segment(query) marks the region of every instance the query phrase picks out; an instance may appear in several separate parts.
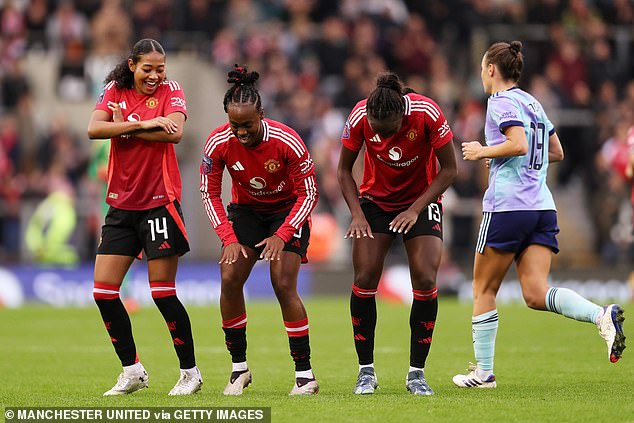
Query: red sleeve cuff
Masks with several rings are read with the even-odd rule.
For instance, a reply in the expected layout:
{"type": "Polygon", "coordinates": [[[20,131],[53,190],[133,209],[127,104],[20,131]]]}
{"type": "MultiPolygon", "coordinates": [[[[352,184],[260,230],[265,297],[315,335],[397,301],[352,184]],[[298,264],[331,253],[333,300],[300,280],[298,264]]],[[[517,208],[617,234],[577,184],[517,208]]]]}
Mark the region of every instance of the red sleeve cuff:
{"type": "Polygon", "coordinates": [[[283,228],[279,228],[274,234],[281,238],[285,243],[288,243],[293,235],[293,234],[295,231],[293,228],[293,232],[287,233],[290,231],[286,230],[287,231],[280,230],[283,228]]]}

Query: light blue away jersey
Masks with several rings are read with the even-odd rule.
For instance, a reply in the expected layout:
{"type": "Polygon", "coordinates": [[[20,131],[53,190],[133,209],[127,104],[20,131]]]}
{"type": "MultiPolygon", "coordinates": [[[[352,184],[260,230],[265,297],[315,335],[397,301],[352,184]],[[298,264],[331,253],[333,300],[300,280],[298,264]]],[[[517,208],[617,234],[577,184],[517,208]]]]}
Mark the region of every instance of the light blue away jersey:
{"type": "Polygon", "coordinates": [[[528,153],[523,156],[492,159],[490,163],[489,185],[483,199],[483,211],[490,212],[525,210],[556,210],[552,195],[546,184],[548,161],[548,138],[555,132],[540,103],[530,94],[514,86],[514,88],[492,94],[488,100],[485,128],[485,139],[488,146],[501,144],[506,138],[502,131],[509,126],[523,126],[528,142],[528,153]]]}

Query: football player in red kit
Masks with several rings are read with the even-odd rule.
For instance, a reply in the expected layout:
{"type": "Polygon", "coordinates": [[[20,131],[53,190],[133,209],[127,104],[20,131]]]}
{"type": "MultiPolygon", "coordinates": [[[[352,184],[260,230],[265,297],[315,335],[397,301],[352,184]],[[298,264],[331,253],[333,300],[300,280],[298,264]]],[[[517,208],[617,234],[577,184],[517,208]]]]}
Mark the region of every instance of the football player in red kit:
{"type": "Polygon", "coordinates": [[[123,371],[114,387],[103,395],[129,394],[148,386],[148,376],[137,355],[129,317],[119,297],[120,286],[135,257],[145,251],[148,262],[148,274],[152,297],[167,323],[180,364],[180,378],[169,395],[189,395],[201,390],[202,379],[195,362],[192,334],[188,314],[176,295],[175,280],[179,256],[189,251],[189,244],[180,206],[181,182],[174,145],[181,140],[187,114],[185,96],[178,82],[166,79],[165,53],[161,45],[154,39],[142,39],[135,44],[128,59],[116,66],[106,78],[106,85],[99,97],[88,126],[88,134],[91,139],[111,138],[106,202],[110,205],[103,227],[94,267],[94,297],[116,352],[123,366],[123,371]]]}
{"type": "Polygon", "coordinates": [[[305,261],[310,233],[310,215],[318,200],[313,162],[302,140],[294,130],[279,122],[264,118],[261,98],[255,86],[259,74],[237,66],[228,74],[228,81],[231,85],[222,102],[229,121],[211,132],[205,144],[201,167],[201,190],[203,203],[211,223],[223,244],[221,259],[221,288],[220,305],[226,344],[232,359],[232,371],[229,382],[224,391],[224,395],[241,395],[252,379],[246,358],[246,329],[247,319],[243,287],[253,267],[259,258],[269,261],[271,283],[281,308],[284,323],[289,339],[291,355],[295,363],[295,382],[290,395],[317,394],[319,387],[311,368],[308,319],[303,303],[297,292],[297,280],[300,264],[305,261]],[[226,167],[232,179],[232,198],[225,214],[221,198],[222,175],[226,167]]]}
{"type": "MultiPolygon", "coordinates": [[[[634,126],[631,126],[628,130],[627,134],[627,138],[629,149],[629,156],[628,163],[625,170],[626,175],[631,181],[634,176],[634,126]]],[[[631,200],[633,215],[632,221],[633,233],[634,235],[634,184],[631,191],[631,200]]]]}
{"type": "Polygon", "coordinates": [[[436,279],[442,251],[442,211],[441,196],[457,175],[457,166],[452,142],[453,134],[441,110],[433,100],[415,93],[406,93],[397,75],[389,72],[378,76],[377,85],[368,98],[357,103],[347,119],[342,137],[342,146],[338,168],[338,179],[346,202],[351,212],[352,220],[345,237],[352,238],[352,249],[354,276],[350,305],[355,345],[359,362],[359,373],[354,394],[372,394],[379,385],[374,368],[374,338],[377,315],[375,298],[386,255],[397,234],[402,234],[409,264],[413,295],[410,319],[410,364],[406,380],[406,388],[414,395],[432,395],[433,391],[426,382],[423,369],[430,347],[438,309],[436,279]],[[363,145],[365,145],[363,180],[359,190],[352,175],[353,165],[363,145]]]}

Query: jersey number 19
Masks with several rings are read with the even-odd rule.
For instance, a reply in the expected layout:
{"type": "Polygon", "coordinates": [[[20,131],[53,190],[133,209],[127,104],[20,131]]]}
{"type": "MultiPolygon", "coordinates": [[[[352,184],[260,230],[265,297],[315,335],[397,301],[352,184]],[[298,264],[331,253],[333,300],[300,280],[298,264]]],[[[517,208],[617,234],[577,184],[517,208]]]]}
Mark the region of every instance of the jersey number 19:
{"type": "Polygon", "coordinates": [[[530,125],[531,145],[529,169],[541,170],[544,162],[544,149],[546,134],[545,124],[538,122],[539,123],[531,122],[530,125]]]}

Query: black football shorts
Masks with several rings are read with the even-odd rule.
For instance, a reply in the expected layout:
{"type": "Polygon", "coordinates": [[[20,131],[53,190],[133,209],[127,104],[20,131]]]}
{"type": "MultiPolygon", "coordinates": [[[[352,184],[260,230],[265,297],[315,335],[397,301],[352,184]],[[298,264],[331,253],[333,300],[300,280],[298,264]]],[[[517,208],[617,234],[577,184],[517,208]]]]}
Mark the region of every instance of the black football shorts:
{"type": "MultiPolygon", "coordinates": [[[[262,253],[263,247],[256,248],[255,245],[273,234],[284,222],[290,211],[290,210],[281,213],[267,214],[258,213],[248,206],[232,203],[227,206],[228,218],[232,223],[232,226],[238,240],[238,242],[251,248],[257,252],[258,256],[262,253]]],[[[307,257],[306,256],[309,243],[310,233],[310,218],[304,224],[293,236],[290,241],[285,244],[283,251],[288,251],[298,253],[302,259],[302,263],[307,263],[307,257]]]]}
{"type": "MultiPolygon", "coordinates": [[[[422,211],[413,227],[405,234],[403,234],[403,240],[408,240],[415,237],[423,235],[431,235],[443,239],[442,224],[443,211],[441,202],[434,202],[429,204],[427,208],[422,211]]],[[[390,223],[399,213],[407,209],[395,211],[385,211],[373,202],[364,198],[360,198],[360,205],[367,221],[374,233],[384,233],[394,236],[399,235],[388,228],[390,223]]]]}
{"type": "Polygon", "coordinates": [[[100,242],[96,254],[111,255],[120,255],[138,257],[143,250],[148,260],[175,255],[182,255],[190,250],[187,234],[179,202],[175,201],[164,206],[146,210],[126,210],[110,207],[105,218],[105,223],[102,227],[100,242]]]}

